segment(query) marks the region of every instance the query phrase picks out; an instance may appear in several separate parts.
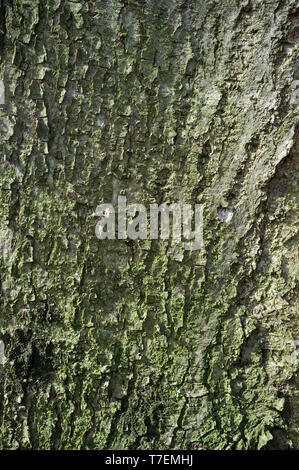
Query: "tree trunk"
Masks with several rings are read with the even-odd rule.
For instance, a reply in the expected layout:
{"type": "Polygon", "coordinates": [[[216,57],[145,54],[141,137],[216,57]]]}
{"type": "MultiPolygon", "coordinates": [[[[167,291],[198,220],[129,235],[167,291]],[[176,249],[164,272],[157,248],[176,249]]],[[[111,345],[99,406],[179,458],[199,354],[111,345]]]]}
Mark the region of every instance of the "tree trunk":
{"type": "Polygon", "coordinates": [[[296,217],[298,189],[295,174],[299,159],[296,150],[297,97],[296,88],[296,2],[292,0],[89,0],[1,0],[1,77],[5,87],[5,101],[0,110],[1,148],[0,246],[1,250],[0,387],[1,449],[299,449],[298,360],[299,333],[296,312],[296,217]],[[173,203],[204,204],[204,249],[191,251],[173,240],[99,240],[95,234],[95,209],[101,203],[116,203],[118,195],[126,195],[128,203],[173,203]]]}

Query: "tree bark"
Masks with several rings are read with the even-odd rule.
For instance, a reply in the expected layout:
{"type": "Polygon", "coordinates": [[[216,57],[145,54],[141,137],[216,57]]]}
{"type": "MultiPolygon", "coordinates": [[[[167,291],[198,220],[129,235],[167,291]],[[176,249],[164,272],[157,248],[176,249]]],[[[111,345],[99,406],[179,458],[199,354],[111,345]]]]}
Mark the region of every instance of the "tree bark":
{"type": "Polygon", "coordinates": [[[1,267],[0,368],[0,449],[298,449],[298,355],[299,337],[296,298],[297,243],[296,230],[298,153],[295,148],[298,111],[296,60],[298,56],[296,2],[292,0],[106,0],[100,1],[0,0],[1,78],[5,87],[5,103],[0,110],[1,147],[0,258],[1,267]],[[99,203],[115,203],[119,194],[126,195],[129,203],[175,203],[204,204],[204,250],[188,251],[172,240],[99,240],[95,235],[95,209],[99,203]]]}

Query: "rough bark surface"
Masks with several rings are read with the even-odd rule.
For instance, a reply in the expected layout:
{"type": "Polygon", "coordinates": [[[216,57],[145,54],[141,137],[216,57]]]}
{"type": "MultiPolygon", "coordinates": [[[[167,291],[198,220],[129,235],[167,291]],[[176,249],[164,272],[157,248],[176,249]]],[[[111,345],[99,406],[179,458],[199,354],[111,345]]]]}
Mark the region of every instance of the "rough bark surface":
{"type": "Polygon", "coordinates": [[[296,2],[292,0],[104,0],[100,1],[22,0],[1,0],[0,15],[1,64],[0,77],[5,85],[5,103],[0,110],[1,149],[0,214],[1,281],[0,352],[0,448],[7,449],[277,449],[299,448],[298,359],[299,334],[296,313],[296,230],[298,150],[296,154],[297,95],[296,60],[298,56],[296,2]],[[95,208],[99,203],[116,202],[117,194],[126,194],[129,202],[204,203],[204,250],[190,252],[172,241],[99,241],[95,235],[95,208]]]}

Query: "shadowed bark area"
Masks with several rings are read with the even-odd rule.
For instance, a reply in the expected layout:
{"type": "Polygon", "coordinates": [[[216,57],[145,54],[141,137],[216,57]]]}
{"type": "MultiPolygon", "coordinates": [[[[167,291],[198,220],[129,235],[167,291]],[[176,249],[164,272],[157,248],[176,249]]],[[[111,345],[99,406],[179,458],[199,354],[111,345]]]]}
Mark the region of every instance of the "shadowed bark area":
{"type": "Polygon", "coordinates": [[[296,148],[298,105],[296,62],[298,55],[296,2],[292,0],[132,0],[72,1],[50,0],[0,0],[0,77],[5,85],[5,104],[0,107],[0,288],[0,449],[299,449],[298,376],[299,324],[296,314],[298,178],[298,139],[296,148]],[[175,203],[204,204],[204,250],[190,251],[172,240],[102,240],[95,237],[95,209],[99,203],[116,203],[118,195],[126,195],[129,203],[175,203]]]}

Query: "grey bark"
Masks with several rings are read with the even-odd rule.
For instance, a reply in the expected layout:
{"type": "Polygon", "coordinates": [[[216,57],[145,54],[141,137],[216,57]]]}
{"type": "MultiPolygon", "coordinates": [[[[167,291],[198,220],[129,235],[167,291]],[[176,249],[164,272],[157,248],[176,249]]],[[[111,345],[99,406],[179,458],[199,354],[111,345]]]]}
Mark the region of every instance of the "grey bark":
{"type": "Polygon", "coordinates": [[[298,318],[296,309],[298,185],[296,175],[298,167],[297,135],[298,109],[296,63],[298,56],[296,2],[292,0],[215,0],[119,1],[2,0],[0,12],[1,78],[5,86],[5,104],[1,106],[0,203],[1,290],[0,305],[0,448],[10,449],[298,449],[298,318]],[[126,194],[129,202],[204,203],[204,250],[189,252],[171,241],[101,241],[96,238],[94,212],[98,204],[115,202],[118,194],[126,194]]]}

